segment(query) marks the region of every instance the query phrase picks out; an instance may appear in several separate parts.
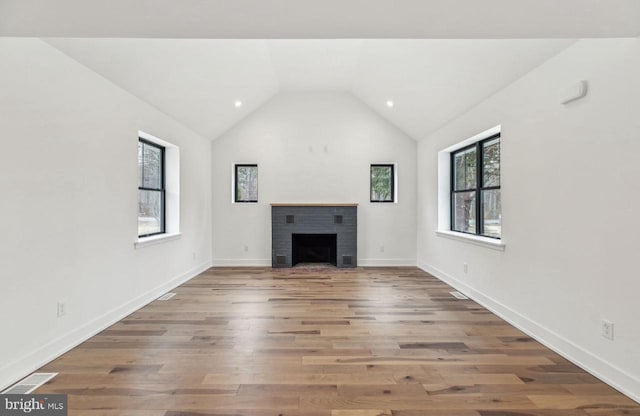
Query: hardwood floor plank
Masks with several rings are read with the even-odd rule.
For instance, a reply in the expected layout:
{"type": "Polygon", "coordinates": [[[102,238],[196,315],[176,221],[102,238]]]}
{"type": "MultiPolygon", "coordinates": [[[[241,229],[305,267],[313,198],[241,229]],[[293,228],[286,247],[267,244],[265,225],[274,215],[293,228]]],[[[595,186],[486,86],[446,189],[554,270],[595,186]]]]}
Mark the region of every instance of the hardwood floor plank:
{"type": "Polygon", "coordinates": [[[346,398],[350,398],[366,396],[393,397],[426,397],[428,392],[419,384],[386,384],[384,385],[369,385],[365,386],[359,385],[339,385],[338,388],[339,395],[346,398]]]}
{"type": "Polygon", "coordinates": [[[70,415],[105,416],[599,416],[640,415],[640,406],[472,301],[452,298],[450,287],[417,268],[397,268],[362,268],[324,272],[246,268],[212,268],[174,290],[177,294],[170,301],[154,301],[40,369],[60,373],[36,392],[69,394],[70,415]]]}
{"type": "Polygon", "coordinates": [[[293,409],[281,410],[255,409],[229,409],[227,410],[204,410],[196,410],[170,411],[163,413],[163,416],[332,416],[330,411],[326,410],[297,410],[293,409]]]}
{"type": "Polygon", "coordinates": [[[577,408],[588,409],[607,409],[619,407],[627,407],[634,408],[637,404],[630,399],[622,395],[617,395],[611,394],[602,396],[598,395],[586,395],[582,396],[572,395],[563,395],[534,394],[526,396],[540,408],[573,409],[577,408]]]}
{"type": "Polygon", "coordinates": [[[220,409],[268,409],[273,410],[284,409],[299,409],[299,400],[295,398],[273,396],[267,397],[259,397],[212,395],[170,395],[157,394],[142,396],[99,396],[69,395],[69,406],[79,410],[90,409],[112,409],[116,403],[124,408],[139,409],[179,410],[188,408],[201,410],[220,409]]]}
{"type": "Polygon", "coordinates": [[[238,392],[238,395],[244,395],[252,397],[274,397],[272,396],[282,397],[318,396],[326,397],[327,396],[338,396],[338,385],[311,385],[289,384],[242,384],[238,392]]]}
{"type": "Polygon", "coordinates": [[[634,408],[630,408],[615,408],[593,409],[585,409],[584,412],[590,416],[640,416],[640,409],[634,408]]]}
{"type": "Polygon", "coordinates": [[[400,397],[362,396],[354,398],[332,397],[301,397],[300,402],[301,408],[322,409],[362,409],[371,408],[376,409],[389,408],[393,411],[398,410],[417,410],[422,409],[443,410],[461,409],[465,410],[485,409],[489,410],[506,409],[526,409],[535,408],[534,404],[524,395],[507,397],[491,396],[473,396],[461,397],[457,396],[416,398],[410,397],[400,397]]]}
{"type": "Polygon", "coordinates": [[[521,385],[525,384],[521,379],[514,374],[449,374],[443,371],[441,373],[445,382],[456,385],[463,384],[467,384],[490,385],[494,384],[503,385],[521,385]]]}
{"type": "Polygon", "coordinates": [[[387,374],[349,373],[321,374],[308,373],[272,374],[228,374],[210,374],[206,376],[203,384],[220,384],[223,380],[235,384],[249,384],[253,383],[266,384],[307,384],[322,385],[353,384],[396,384],[393,375],[387,374]]]}
{"type": "Polygon", "coordinates": [[[391,410],[369,409],[354,409],[350,410],[332,410],[331,416],[392,416],[391,410]]]}
{"type": "Polygon", "coordinates": [[[483,410],[479,411],[479,416],[588,416],[583,410],[576,409],[574,410],[529,410],[525,411],[519,410],[503,410],[499,411],[491,410],[483,410]]]}

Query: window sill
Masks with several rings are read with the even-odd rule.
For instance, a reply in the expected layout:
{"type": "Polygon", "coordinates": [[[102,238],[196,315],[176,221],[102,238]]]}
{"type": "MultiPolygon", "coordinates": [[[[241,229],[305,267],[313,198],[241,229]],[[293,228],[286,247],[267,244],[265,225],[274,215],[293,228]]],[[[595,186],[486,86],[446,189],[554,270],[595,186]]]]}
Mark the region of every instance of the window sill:
{"type": "Polygon", "coordinates": [[[507,245],[501,240],[485,237],[471,235],[450,231],[439,230],[435,232],[438,236],[456,240],[465,242],[471,244],[477,245],[500,251],[504,251],[507,245]]]}
{"type": "Polygon", "coordinates": [[[161,234],[153,236],[141,238],[134,242],[134,248],[137,249],[153,245],[155,245],[178,239],[181,237],[181,233],[179,232],[177,233],[169,233],[161,234]]]}

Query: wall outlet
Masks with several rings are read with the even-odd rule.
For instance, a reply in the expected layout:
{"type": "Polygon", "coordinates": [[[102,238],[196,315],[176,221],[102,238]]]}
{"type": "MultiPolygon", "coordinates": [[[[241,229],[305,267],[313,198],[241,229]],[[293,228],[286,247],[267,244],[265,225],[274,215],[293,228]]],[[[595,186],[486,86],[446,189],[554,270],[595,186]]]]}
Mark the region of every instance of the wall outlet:
{"type": "Polygon", "coordinates": [[[382,254],[385,250],[385,247],[382,245],[380,245],[379,250],[382,254]]]}
{"type": "Polygon", "coordinates": [[[57,317],[61,317],[65,315],[66,313],[66,306],[64,301],[58,301],[57,304],[57,317]]]}
{"type": "Polygon", "coordinates": [[[614,339],[614,324],[611,322],[605,319],[604,318],[601,322],[601,326],[602,336],[607,339],[612,340],[614,339]]]}
{"type": "Polygon", "coordinates": [[[193,260],[196,260],[197,256],[196,257],[196,252],[193,252],[192,254],[193,260]]]}
{"type": "Polygon", "coordinates": [[[463,263],[463,269],[464,273],[467,273],[468,271],[468,265],[465,261],[465,263],[463,263]]]}
{"type": "Polygon", "coordinates": [[[246,244],[244,247],[244,252],[248,252],[249,250],[249,248],[246,244]]]}

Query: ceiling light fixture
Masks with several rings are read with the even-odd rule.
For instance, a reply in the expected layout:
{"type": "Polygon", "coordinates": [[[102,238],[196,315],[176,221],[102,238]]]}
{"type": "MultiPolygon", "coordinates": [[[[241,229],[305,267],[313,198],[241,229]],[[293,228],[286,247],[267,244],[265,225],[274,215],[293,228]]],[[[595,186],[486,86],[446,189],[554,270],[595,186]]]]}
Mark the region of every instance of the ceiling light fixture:
{"type": "Polygon", "coordinates": [[[242,101],[238,100],[237,99],[234,103],[235,108],[238,108],[242,106],[243,105],[242,101]]]}
{"type": "Polygon", "coordinates": [[[386,103],[387,107],[391,108],[394,107],[394,102],[390,100],[387,100],[386,103]]]}

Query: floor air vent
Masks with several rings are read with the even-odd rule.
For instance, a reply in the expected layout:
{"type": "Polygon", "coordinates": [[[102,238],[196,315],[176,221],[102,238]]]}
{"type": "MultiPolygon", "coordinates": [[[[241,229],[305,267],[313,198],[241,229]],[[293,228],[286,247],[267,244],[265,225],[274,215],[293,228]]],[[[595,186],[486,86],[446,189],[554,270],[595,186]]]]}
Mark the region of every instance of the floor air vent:
{"type": "Polygon", "coordinates": [[[176,295],[176,293],[170,292],[172,293],[167,293],[157,299],[157,300],[161,300],[165,301],[170,299],[176,295]]]}
{"type": "Polygon", "coordinates": [[[34,373],[21,381],[5,390],[0,394],[27,394],[32,392],[56,376],[59,373],[34,373]]]}
{"type": "Polygon", "coordinates": [[[469,299],[467,296],[462,293],[458,291],[453,291],[449,293],[456,298],[461,300],[468,299],[469,299]]]}

